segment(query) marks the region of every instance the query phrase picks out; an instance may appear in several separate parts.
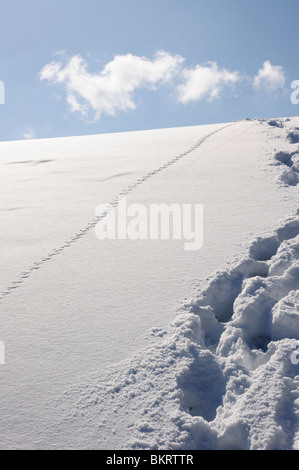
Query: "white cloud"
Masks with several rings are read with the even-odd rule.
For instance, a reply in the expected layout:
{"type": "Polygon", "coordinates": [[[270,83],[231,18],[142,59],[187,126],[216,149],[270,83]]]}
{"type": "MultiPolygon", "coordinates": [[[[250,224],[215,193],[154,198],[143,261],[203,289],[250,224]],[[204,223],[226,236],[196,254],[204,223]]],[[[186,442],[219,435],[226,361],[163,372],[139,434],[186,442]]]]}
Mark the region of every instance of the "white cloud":
{"type": "MultiPolygon", "coordinates": [[[[40,80],[46,80],[53,84],[62,84],[66,91],[66,100],[70,111],[78,113],[85,119],[99,120],[103,114],[114,116],[119,112],[132,110],[136,109],[135,92],[139,89],[156,90],[158,86],[168,83],[175,92],[176,99],[181,103],[185,104],[206,99],[211,101],[217,98],[224,92],[225,88],[234,88],[236,84],[242,81],[251,84],[256,91],[265,89],[270,93],[285,87],[285,71],[282,66],[273,66],[270,61],[265,61],[262,67],[254,77],[248,77],[238,71],[231,71],[225,68],[220,68],[216,62],[209,62],[205,64],[200,64],[191,69],[183,67],[184,58],[179,55],[173,55],[164,51],[157,51],[152,60],[130,54],[116,56],[99,71],[92,74],[88,69],[88,63],[80,54],[68,58],[65,51],[58,51],[55,59],[44,67],[39,74],[40,80]]],[[[26,132],[23,138],[32,138],[30,132],[26,132]]]]}
{"type": "Polygon", "coordinates": [[[181,103],[188,103],[192,101],[198,101],[205,98],[212,100],[218,97],[225,86],[232,86],[241,80],[241,75],[236,71],[232,72],[226,69],[219,69],[218,64],[214,62],[210,62],[206,65],[198,65],[193,69],[186,69],[183,71],[184,83],[183,83],[177,87],[178,99],[181,103]]]}
{"type": "Polygon", "coordinates": [[[54,61],[46,65],[39,74],[41,80],[47,80],[53,83],[65,85],[67,94],[67,102],[71,111],[81,113],[82,116],[87,117],[90,111],[93,111],[95,120],[99,119],[103,113],[113,115],[120,111],[135,110],[134,93],[136,89],[143,88],[155,90],[157,85],[169,82],[178,72],[184,59],[180,56],[175,56],[163,51],[158,51],[152,60],[142,57],[135,56],[131,54],[115,56],[99,73],[89,73],[86,61],[79,55],[71,57],[64,66],[62,62],[54,61]]]}
{"type": "Polygon", "coordinates": [[[265,61],[262,68],[258,71],[257,75],[253,79],[253,87],[257,90],[264,89],[272,92],[284,87],[286,81],[284,68],[281,66],[273,66],[270,61],[265,61]]]}

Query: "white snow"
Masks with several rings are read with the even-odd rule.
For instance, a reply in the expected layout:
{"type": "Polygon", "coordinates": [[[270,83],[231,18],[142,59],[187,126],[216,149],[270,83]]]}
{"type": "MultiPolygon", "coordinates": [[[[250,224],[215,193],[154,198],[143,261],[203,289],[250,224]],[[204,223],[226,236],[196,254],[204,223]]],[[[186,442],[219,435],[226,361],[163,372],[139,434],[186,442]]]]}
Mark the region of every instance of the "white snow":
{"type": "Polygon", "coordinates": [[[299,338],[299,227],[298,194],[299,117],[272,120],[256,119],[224,124],[72,138],[0,143],[1,216],[0,339],[5,345],[5,365],[0,365],[1,394],[0,443],[2,449],[286,449],[299,449],[299,367],[296,360],[296,342],[299,338]],[[185,251],[182,240],[98,240],[95,235],[97,205],[105,203],[117,204],[118,195],[126,195],[128,204],[139,203],[146,205],[158,203],[204,204],[204,245],[200,251],[185,251]]]}

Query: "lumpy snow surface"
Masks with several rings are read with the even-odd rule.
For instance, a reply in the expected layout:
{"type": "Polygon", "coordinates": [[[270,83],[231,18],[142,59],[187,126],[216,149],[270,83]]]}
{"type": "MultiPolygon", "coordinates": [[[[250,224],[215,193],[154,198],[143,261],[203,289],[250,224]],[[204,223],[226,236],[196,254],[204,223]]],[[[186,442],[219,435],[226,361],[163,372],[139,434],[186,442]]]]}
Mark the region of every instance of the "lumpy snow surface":
{"type": "Polygon", "coordinates": [[[299,449],[299,210],[298,196],[299,170],[299,118],[257,119],[224,124],[119,134],[0,144],[1,213],[0,340],[5,344],[5,365],[0,366],[1,392],[0,445],[2,449],[218,449],[299,449]],[[204,244],[200,251],[185,251],[181,240],[98,240],[95,235],[97,205],[107,203],[117,206],[119,196],[126,196],[128,204],[204,204],[204,244]]]}

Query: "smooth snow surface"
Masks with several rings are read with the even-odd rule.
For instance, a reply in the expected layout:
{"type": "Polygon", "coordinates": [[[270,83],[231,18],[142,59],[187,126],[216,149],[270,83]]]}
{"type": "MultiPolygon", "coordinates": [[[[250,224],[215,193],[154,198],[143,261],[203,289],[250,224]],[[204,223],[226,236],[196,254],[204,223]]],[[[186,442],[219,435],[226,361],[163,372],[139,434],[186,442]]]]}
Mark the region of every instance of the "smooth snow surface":
{"type": "Polygon", "coordinates": [[[272,120],[255,119],[225,124],[73,138],[0,143],[1,214],[0,339],[5,345],[6,364],[0,366],[1,392],[0,444],[5,449],[299,449],[299,369],[296,352],[299,335],[299,185],[299,118],[272,120]],[[105,203],[117,204],[118,195],[126,195],[128,204],[204,204],[204,247],[198,251],[184,251],[182,240],[98,240],[95,235],[97,205],[105,203]]]}

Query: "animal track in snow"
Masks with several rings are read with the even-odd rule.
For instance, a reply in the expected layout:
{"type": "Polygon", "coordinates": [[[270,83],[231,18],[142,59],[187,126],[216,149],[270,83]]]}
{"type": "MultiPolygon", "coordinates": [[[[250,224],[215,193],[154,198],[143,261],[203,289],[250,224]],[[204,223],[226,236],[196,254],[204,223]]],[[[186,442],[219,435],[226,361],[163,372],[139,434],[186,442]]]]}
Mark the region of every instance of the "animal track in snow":
{"type": "MultiPolygon", "coordinates": [[[[99,221],[106,217],[108,212],[105,212],[94,218],[82,229],[77,232],[74,236],[67,240],[59,247],[51,251],[41,259],[29,267],[26,272],[20,273],[17,280],[12,282],[10,286],[6,288],[6,290],[0,293],[0,301],[7,297],[11,292],[15,290],[36,271],[40,269],[44,264],[52,260],[56,256],[62,253],[66,249],[70,247],[79,240],[91,230],[95,228],[99,221]]],[[[149,172],[120,192],[114,200],[110,202],[109,206],[112,208],[117,206],[119,204],[119,200],[125,197],[136,188],[143,184],[151,178],[171,166],[197,149],[209,138],[227,128],[232,126],[236,123],[234,122],[223,126],[210,133],[198,140],[195,144],[185,151],[172,158],[159,167],[149,172]]],[[[50,160],[41,161],[37,163],[43,163],[50,162],[50,160]]],[[[32,164],[31,160],[23,163],[32,164]]]]}

